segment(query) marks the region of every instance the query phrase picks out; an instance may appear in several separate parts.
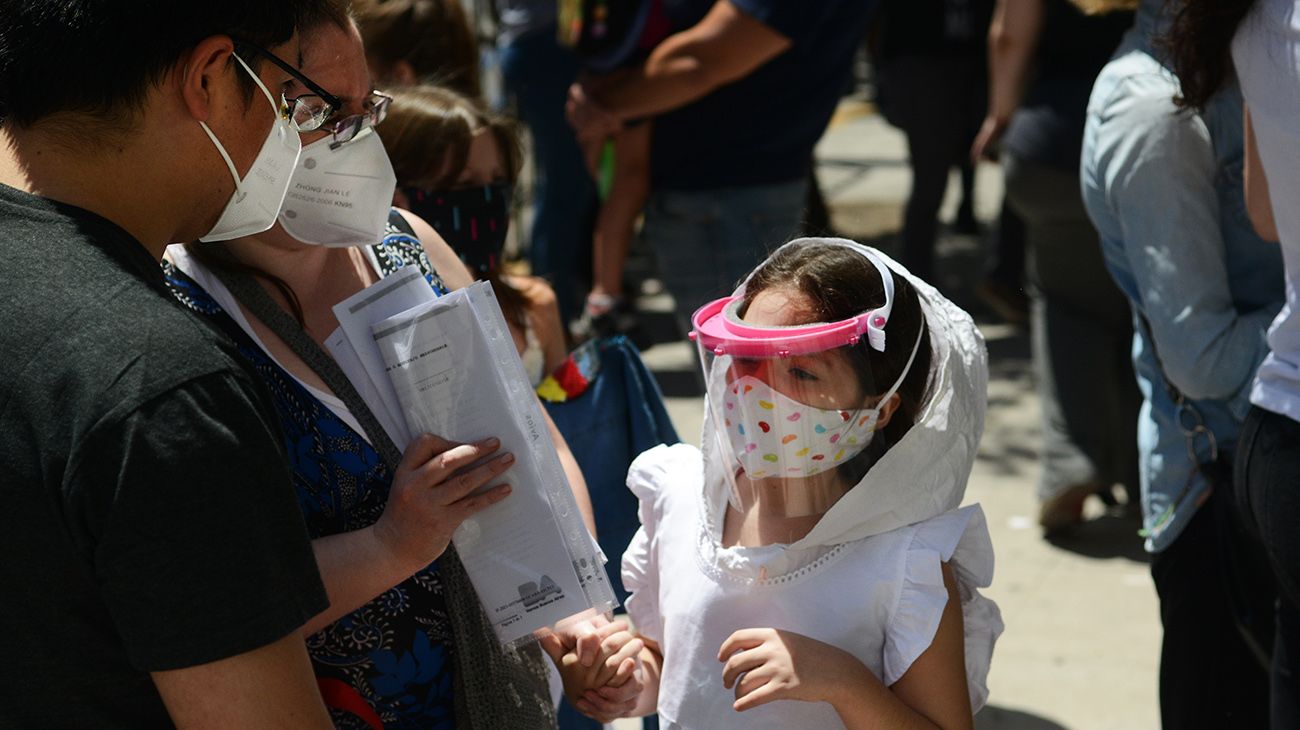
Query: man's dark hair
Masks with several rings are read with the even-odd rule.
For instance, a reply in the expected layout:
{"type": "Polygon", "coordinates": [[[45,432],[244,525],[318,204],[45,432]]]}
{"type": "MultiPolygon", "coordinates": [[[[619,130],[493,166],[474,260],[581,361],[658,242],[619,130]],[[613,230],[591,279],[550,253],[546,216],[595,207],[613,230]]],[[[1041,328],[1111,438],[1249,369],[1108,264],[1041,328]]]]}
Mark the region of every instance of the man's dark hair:
{"type": "MultiPolygon", "coordinates": [[[[28,126],[51,115],[67,112],[87,114],[128,126],[142,105],[149,86],[159,81],[184,53],[204,39],[216,35],[228,35],[266,48],[287,42],[298,28],[319,22],[323,13],[329,13],[327,0],[134,0],[0,0],[0,115],[8,125],[28,126]]],[[[262,60],[257,57],[244,59],[256,70],[262,60]]]]}

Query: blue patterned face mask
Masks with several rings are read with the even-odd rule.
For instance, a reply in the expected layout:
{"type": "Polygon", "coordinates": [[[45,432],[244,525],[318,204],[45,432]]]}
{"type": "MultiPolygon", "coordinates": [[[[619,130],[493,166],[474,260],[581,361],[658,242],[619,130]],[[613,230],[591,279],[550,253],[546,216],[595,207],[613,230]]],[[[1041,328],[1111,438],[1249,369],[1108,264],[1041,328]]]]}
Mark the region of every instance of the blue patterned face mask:
{"type": "Polygon", "coordinates": [[[502,182],[487,185],[446,191],[438,191],[407,187],[401,189],[409,202],[409,209],[432,226],[453,249],[475,276],[481,277],[498,269],[509,223],[509,212],[512,187],[502,182]]]}

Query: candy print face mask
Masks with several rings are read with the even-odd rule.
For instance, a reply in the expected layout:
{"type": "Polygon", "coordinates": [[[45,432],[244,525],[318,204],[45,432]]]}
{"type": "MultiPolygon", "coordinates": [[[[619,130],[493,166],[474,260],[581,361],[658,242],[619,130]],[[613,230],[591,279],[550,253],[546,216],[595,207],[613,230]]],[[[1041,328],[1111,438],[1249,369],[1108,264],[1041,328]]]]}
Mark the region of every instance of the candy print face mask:
{"type": "MultiPolygon", "coordinates": [[[[870,444],[879,426],[881,408],[898,390],[910,370],[923,335],[923,329],[918,335],[906,365],[891,387],[881,396],[875,408],[841,409],[823,409],[789,398],[758,377],[745,375],[725,384],[722,394],[722,424],[733,454],[750,478],[759,479],[774,477],[811,477],[838,466],[858,455],[870,444]]],[[[715,397],[717,386],[712,386],[710,398],[715,397]]]]}
{"type": "MultiPolygon", "coordinates": [[[[838,466],[862,452],[871,443],[880,415],[880,408],[863,408],[855,410],[826,410],[804,404],[787,397],[756,377],[744,376],[728,384],[723,401],[723,424],[733,451],[740,463],[751,478],[812,476],[838,466]]],[[[880,401],[887,401],[892,392],[880,401]]]]}

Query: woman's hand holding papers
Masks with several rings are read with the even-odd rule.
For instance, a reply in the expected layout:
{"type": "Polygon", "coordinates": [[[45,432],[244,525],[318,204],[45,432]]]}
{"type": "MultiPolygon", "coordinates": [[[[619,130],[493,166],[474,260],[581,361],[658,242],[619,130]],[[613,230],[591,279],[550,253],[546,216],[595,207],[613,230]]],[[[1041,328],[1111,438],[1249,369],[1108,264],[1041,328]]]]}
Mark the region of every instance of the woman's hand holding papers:
{"type": "Polygon", "coordinates": [[[430,434],[422,434],[411,443],[398,466],[385,510],[372,529],[393,560],[407,569],[410,575],[433,562],[446,550],[454,532],[467,518],[505,498],[510,492],[510,485],[500,484],[481,492],[477,490],[493,481],[514,463],[514,455],[507,453],[498,455],[472,468],[464,468],[483,459],[499,449],[500,443],[495,437],[468,444],[457,444],[430,434]]]}

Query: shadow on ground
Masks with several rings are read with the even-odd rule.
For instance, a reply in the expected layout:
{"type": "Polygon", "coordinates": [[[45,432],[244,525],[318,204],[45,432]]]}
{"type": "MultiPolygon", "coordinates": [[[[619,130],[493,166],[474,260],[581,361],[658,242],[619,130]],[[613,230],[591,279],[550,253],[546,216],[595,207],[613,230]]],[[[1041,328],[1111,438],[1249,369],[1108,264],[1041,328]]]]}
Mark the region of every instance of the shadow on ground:
{"type": "Polygon", "coordinates": [[[974,726],[976,730],[1066,730],[1064,726],[1050,720],[1024,712],[990,705],[982,709],[975,717],[974,726]]]}
{"type": "Polygon", "coordinates": [[[1141,527],[1140,519],[1135,515],[1129,515],[1120,510],[1111,510],[1096,518],[1087,521],[1065,533],[1051,535],[1045,539],[1055,547],[1085,557],[1100,559],[1122,558],[1138,563],[1150,563],[1150,555],[1144,550],[1142,538],[1136,534],[1141,527]]]}

